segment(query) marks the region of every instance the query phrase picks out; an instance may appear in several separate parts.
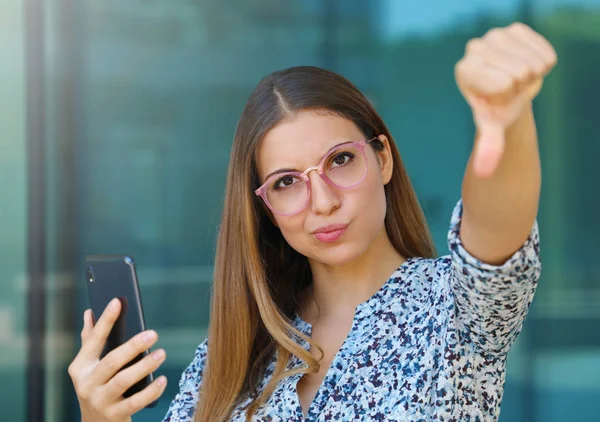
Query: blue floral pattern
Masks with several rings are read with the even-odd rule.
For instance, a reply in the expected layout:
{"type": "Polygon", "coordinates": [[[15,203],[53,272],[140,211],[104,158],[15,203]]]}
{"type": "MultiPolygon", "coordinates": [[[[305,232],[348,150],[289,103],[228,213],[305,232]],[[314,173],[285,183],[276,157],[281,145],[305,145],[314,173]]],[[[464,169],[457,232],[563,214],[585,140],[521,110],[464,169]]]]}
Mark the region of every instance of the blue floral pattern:
{"type": "MultiPolygon", "coordinates": [[[[302,413],[296,390],[300,375],[291,376],[281,382],[265,405],[259,409],[253,421],[496,421],[499,415],[504,386],[507,353],[521,330],[535,291],[541,270],[538,224],[536,220],[527,241],[504,264],[496,266],[487,264],[470,255],[462,245],[459,235],[463,200],[459,200],[453,212],[448,237],[450,254],[435,259],[408,258],[394,273],[376,294],[358,306],[350,333],[335,357],[305,417],[302,413]]],[[[180,389],[162,422],[187,422],[192,420],[207,351],[207,339],[197,349],[193,361],[183,373],[179,385],[180,389]]],[[[307,335],[311,336],[311,326],[296,314],[292,323],[307,335]]],[[[243,408],[249,401],[239,404],[230,421],[246,421],[243,408]]],[[[275,356],[258,387],[262,390],[273,374],[275,356]]],[[[291,357],[288,369],[304,364],[297,357],[291,357]]]]}

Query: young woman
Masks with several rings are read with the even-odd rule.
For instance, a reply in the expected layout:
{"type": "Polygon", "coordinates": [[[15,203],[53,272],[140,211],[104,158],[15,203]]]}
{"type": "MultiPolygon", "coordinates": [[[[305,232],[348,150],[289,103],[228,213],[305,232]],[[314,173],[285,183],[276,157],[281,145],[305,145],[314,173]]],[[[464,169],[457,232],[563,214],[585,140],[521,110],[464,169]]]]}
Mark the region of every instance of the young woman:
{"type": "MultiPolygon", "coordinates": [[[[298,67],[272,73],[258,84],[242,113],[235,136],[228,175],[224,210],[218,241],[209,333],[180,379],[180,390],[171,405],[164,422],[265,421],[493,421],[498,419],[504,384],[506,356],[525,319],[541,271],[536,217],[541,183],[540,163],[532,106],[543,78],[557,62],[552,45],[526,25],[518,24],[489,31],[483,38],[471,40],[455,69],[458,88],[471,106],[477,131],[474,150],[467,166],[461,196],[452,215],[448,238],[451,254],[438,258],[420,207],[390,132],[368,100],[345,78],[315,67],[298,67]]],[[[99,361],[103,343],[119,312],[119,301],[94,324],[86,311],[81,350],[69,368],[80,401],[83,421],[125,421],[164,392],[164,377],[133,397],[124,400],[122,393],[137,380],[160,365],[166,357],[162,349],[133,366],[119,371],[131,358],[157,341],[156,332],[143,333],[99,361]]]]}

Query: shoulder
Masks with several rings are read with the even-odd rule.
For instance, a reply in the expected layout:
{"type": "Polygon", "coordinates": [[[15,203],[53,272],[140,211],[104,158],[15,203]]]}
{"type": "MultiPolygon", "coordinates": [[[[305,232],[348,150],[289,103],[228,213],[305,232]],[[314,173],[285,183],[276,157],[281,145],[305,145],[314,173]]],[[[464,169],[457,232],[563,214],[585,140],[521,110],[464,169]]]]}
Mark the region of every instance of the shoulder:
{"type": "Polygon", "coordinates": [[[436,313],[439,306],[446,307],[452,296],[448,289],[450,276],[451,260],[449,256],[442,256],[437,258],[412,257],[408,259],[408,264],[400,268],[392,277],[389,296],[391,308],[400,313],[421,314],[436,313]]]}
{"type": "Polygon", "coordinates": [[[449,277],[449,271],[451,267],[451,258],[449,254],[435,258],[412,257],[407,259],[407,263],[393,274],[393,289],[404,293],[408,293],[412,296],[418,297],[424,295],[429,295],[438,285],[449,277]]]}
{"type": "Polygon", "coordinates": [[[201,381],[206,362],[208,347],[208,339],[206,339],[198,345],[195,351],[194,356],[191,362],[183,373],[180,382],[180,387],[184,387],[186,385],[197,386],[201,381]]]}
{"type": "Polygon", "coordinates": [[[202,381],[202,375],[206,361],[208,341],[206,340],[199,344],[195,351],[194,357],[192,361],[183,372],[179,381],[179,391],[173,399],[165,416],[162,422],[168,422],[191,421],[193,417],[194,412],[198,398],[198,393],[199,387],[202,381]]]}
{"type": "Polygon", "coordinates": [[[198,365],[204,366],[206,361],[208,349],[208,339],[205,339],[205,340],[201,342],[195,350],[193,363],[195,363],[198,365]]]}

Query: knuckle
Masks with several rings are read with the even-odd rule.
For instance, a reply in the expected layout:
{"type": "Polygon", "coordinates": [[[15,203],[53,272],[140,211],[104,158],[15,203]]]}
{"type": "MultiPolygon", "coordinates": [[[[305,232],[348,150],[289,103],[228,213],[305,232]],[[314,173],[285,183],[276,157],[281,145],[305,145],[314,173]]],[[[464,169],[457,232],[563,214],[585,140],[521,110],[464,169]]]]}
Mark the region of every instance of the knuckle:
{"type": "Polygon", "coordinates": [[[73,361],[68,367],[67,371],[69,375],[72,379],[75,379],[77,372],[77,370],[73,361]]]}
{"type": "Polygon", "coordinates": [[[137,338],[134,339],[135,341],[128,342],[130,348],[132,352],[137,352],[145,350],[147,348],[148,344],[144,338],[145,333],[142,333],[138,334],[137,338]]]}
{"type": "Polygon", "coordinates": [[[140,400],[139,396],[132,396],[132,397],[128,399],[125,403],[125,407],[128,414],[130,415],[136,413],[138,409],[142,407],[139,402],[140,400]]]}
{"type": "Polygon", "coordinates": [[[102,336],[101,327],[95,326],[91,331],[86,334],[85,339],[86,344],[90,343],[94,344],[102,340],[102,336]]]}
{"type": "Polygon", "coordinates": [[[139,343],[142,350],[143,350],[147,349],[149,345],[158,341],[158,334],[153,330],[148,330],[139,334],[139,343]]]}
{"type": "Polygon", "coordinates": [[[112,382],[114,387],[119,390],[122,391],[126,390],[130,385],[131,384],[128,380],[126,376],[121,373],[119,374],[113,378],[112,382]]]}
{"type": "Polygon", "coordinates": [[[104,311],[100,317],[97,324],[94,327],[94,329],[102,330],[102,331],[106,330],[110,330],[110,329],[118,318],[118,313],[116,313],[108,311],[104,311]]]}
{"type": "Polygon", "coordinates": [[[120,368],[116,361],[116,357],[112,351],[110,354],[106,356],[103,360],[103,366],[106,371],[113,373],[119,370],[120,368]]]}
{"type": "Polygon", "coordinates": [[[508,26],[512,29],[521,30],[528,29],[529,27],[525,24],[521,22],[515,22],[508,26]]]}
{"type": "Polygon", "coordinates": [[[486,33],[485,38],[493,40],[503,38],[505,34],[503,30],[499,28],[494,28],[492,29],[491,29],[486,33]]]}
{"type": "Polygon", "coordinates": [[[473,38],[468,41],[466,45],[466,51],[468,52],[472,52],[477,51],[482,44],[484,42],[479,38],[473,38]]]}
{"type": "Polygon", "coordinates": [[[485,42],[482,38],[473,38],[468,41],[467,42],[466,50],[468,53],[480,51],[483,46],[485,42]]]}
{"type": "Polygon", "coordinates": [[[135,337],[131,339],[120,347],[119,352],[128,357],[133,357],[137,355],[148,348],[145,345],[145,343],[140,335],[139,338],[135,337]]]}
{"type": "Polygon", "coordinates": [[[454,68],[454,72],[455,78],[460,79],[462,79],[464,74],[466,73],[466,66],[464,60],[460,60],[455,66],[454,68]]]}
{"type": "Polygon", "coordinates": [[[99,320],[98,319],[98,324],[93,328],[99,327],[99,329],[110,329],[118,318],[118,316],[111,312],[107,312],[105,311],[101,316],[99,320]]]}
{"type": "Polygon", "coordinates": [[[84,386],[84,387],[79,388],[77,392],[77,396],[84,401],[89,402],[91,401],[92,397],[91,393],[89,388],[84,386]]]}
{"type": "Polygon", "coordinates": [[[142,360],[141,365],[142,366],[144,371],[148,371],[153,369],[157,362],[153,359],[152,354],[153,353],[150,353],[142,360]]]}
{"type": "Polygon", "coordinates": [[[455,64],[455,71],[461,71],[465,66],[465,58],[461,59],[455,64]]]}

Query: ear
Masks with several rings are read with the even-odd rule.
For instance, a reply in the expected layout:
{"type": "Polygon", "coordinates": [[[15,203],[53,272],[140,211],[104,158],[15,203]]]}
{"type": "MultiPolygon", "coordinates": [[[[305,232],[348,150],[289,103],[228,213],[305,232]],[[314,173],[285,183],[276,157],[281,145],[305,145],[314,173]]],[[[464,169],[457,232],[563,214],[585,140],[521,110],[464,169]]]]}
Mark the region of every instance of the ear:
{"type": "Polygon", "coordinates": [[[378,137],[383,147],[381,150],[375,150],[378,160],[380,168],[382,180],[384,185],[387,185],[391,179],[393,171],[393,158],[390,145],[388,138],[384,135],[379,135],[378,137]]]}

